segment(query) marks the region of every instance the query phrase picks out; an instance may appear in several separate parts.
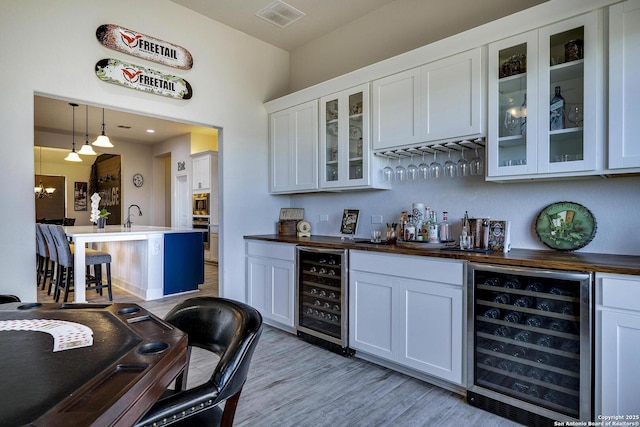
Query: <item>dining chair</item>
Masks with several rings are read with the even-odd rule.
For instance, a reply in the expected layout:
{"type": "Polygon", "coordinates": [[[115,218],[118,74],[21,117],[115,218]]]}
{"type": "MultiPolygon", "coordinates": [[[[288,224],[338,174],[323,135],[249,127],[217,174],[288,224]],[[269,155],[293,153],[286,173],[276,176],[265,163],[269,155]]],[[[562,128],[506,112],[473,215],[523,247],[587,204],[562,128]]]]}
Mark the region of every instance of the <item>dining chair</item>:
{"type": "MultiPolygon", "coordinates": [[[[58,268],[56,278],[56,285],[54,293],[54,298],[57,303],[62,292],[64,292],[63,302],[67,302],[69,293],[73,288],[74,260],[74,254],[65,233],[63,225],[48,225],[49,229],[53,238],[56,247],[58,259],[58,268]]],[[[111,256],[108,252],[104,252],[91,249],[85,249],[85,266],[93,266],[95,275],[87,277],[85,290],[97,290],[102,296],[102,289],[107,287],[108,293],[109,301],[113,301],[112,292],[111,269],[111,256]],[[107,278],[106,285],[102,283],[102,264],[106,265],[107,278]]]]}
{"type": "Polygon", "coordinates": [[[0,304],[15,302],[21,302],[20,298],[14,295],[13,295],[3,294],[5,295],[0,295],[0,304]]]}
{"type": "Polygon", "coordinates": [[[56,284],[57,272],[59,268],[58,265],[58,255],[54,240],[50,230],[50,225],[42,223],[41,222],[40,226],[47,248],[49,255],[49,259],[51,263],[51,272],[47,294],[50,295],[53,288],[55,294],[56,284]]]}
{"type": "Polygon", "coordinates": [[[201,348],[217,356],[219,360],[208,382],[187,389],[188,366],[176,380],[175,390],[168,390],[165,394],[139,421],[136,427],[148,426],[171,425],[184,427],[203,426],[232,426],[238,401],[248,373],[250,362],[262,331],[262,317],[256,309],[244,303],[216,297],[195,297],[184,301],[173,308],[164,318],[167,322],[188,334],[189,355],[193,347],[201,348]],[[219,408],[224,401],[224,409],[219,408]]]}
{"type": "Polygon", "coordinates": [[[41,224],[35,223],[36,237],[36,258],[37,286],[44,290],[46,283],[46,279],[51,277],[53,268],[51,263],[48,248],[43,233],[41,224]]]}

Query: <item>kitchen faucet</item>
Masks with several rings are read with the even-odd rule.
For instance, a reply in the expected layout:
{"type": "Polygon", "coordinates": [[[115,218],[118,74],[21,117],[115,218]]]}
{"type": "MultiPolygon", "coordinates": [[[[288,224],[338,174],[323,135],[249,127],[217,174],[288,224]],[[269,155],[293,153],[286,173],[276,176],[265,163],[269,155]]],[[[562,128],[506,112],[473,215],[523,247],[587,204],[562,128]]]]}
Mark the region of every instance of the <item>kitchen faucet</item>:
{"type": "Polygon", "coordinates": [[[136,207],[138,209],[139,215],[140,216],[142,216],[142,213],[140,207],[136,204],[131,204],[128,208],[128,212],[127,210],[128,215],[125,224],[124,223],[125,228],[131,228],[132,224],[131,218],[132,214],[131,215],[130,211],[132,207],[136,207]]]}

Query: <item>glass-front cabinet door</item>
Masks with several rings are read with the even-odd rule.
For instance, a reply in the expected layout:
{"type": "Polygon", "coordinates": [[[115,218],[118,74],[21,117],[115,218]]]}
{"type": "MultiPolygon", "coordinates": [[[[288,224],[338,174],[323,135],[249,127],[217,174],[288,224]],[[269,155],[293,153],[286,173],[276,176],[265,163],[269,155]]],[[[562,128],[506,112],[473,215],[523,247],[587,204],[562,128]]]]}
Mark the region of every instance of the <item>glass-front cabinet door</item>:
{"type": "Polygon", "coordinates": [[[597,143],[602,140],[603,130],[602,105],[602,74],[599,70],[602,52],[598,37],[599,13],[592,12],[492,44],[489,48],[490,73],[489,86],[489,142],[488,177],[548,174],[566,175],[571,172],[581,173],[596,169],[598,152],[597,143]]]}
{"type": "Polygon", "coordinates": [[[363,85],[339,93],[321,98],[320,124],[321,134],[320,142],[321,188],[337,188],[369,185],[370,178],[369,169],[369,90],[368,85],[363,85]]]}

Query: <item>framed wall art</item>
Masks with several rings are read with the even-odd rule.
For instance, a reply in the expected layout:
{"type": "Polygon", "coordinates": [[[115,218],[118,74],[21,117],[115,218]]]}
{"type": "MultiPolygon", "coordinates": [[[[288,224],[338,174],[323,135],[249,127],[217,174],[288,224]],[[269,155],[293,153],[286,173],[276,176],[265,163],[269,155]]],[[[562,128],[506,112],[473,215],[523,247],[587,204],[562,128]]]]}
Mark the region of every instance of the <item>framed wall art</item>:
{"type": "Polygon", "coordinates": [[[74,182],[74,211],[88,211],[87,202],[87,182],[74,182]]]}
{"type": "Polygon", "coordinates": [[[354,236],[356,234],[359,212],[359,210],[345,209],[343,214],[343,218],[341,224],[341,233],[354,236]]]}

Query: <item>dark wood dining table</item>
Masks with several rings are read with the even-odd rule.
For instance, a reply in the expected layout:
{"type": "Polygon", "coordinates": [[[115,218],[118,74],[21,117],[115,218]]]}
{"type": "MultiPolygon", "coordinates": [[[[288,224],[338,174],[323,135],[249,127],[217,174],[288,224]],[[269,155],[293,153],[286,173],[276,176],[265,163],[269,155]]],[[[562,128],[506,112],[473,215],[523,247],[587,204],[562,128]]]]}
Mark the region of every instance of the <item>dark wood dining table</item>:
{"type": "Polygon", "coordinates": [[[187,335],[135,304],[66,304],[10,303],[0,305],[0,426],[131,426],[153,405],[180,372],[184,370],[188,361],[187,335]]]}

